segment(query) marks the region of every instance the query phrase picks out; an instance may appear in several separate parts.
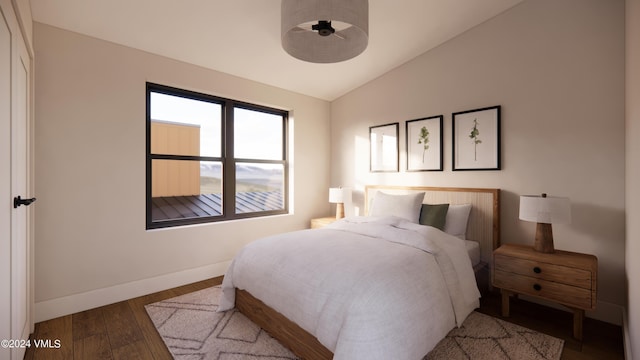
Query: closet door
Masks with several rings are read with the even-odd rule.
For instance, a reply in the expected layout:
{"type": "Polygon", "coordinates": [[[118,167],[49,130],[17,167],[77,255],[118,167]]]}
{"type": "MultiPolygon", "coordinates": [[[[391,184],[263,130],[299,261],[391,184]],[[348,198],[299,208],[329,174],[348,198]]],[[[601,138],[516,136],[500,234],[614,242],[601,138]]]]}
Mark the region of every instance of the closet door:
{"type": "MultiPolygon", "coordinates": [[[[13,102],[11,146],[11,156],[12,160],[11,169],[12,179],[11,184],[13,200],[17,197],[29,199],[28,175],[29,155],[28,150],[29,110],[29,82],[30,60],[23,41],[19,35],[15,48],[16,54],[14,58],[13,81],[13,102]]],[[[28,201],[20,203],[13,202],[13,207],[11,219],[12,261],[12,289],[12,335],[14,339],[28,339],[30,331],[31,302],[30,297],[30,254],[29,213],[31,206],[26,205],[28,201]]],[[[16,349],[18,359],[22,359],[24,355],[24,346],[16,349]]]]}
{"type": "Polygon", "coordinates": [[[12,5],[6,1],[0,1],[0,135],[0,214],[0,317],[0,339],[10,341],[0,346],[0,359],[23,359],[26,348],[26,341],[31,330],[31,315],[32,303],[31,276],[30,209],[23,200],[29,196],[30,140],[30,80],[31,60],[20,32],[12,5]]]}
{"type": "MultiPolygon", "coordinates": [[[[12,45],[10,28],[6,20],[5,9],[0,7],[0,205],[0,310],[0,340],[11,339],[11,214],[12,210],[11,203],[11,102],[11,81],[12,45]]],[[[0,358],[7,360],[10,356],[10,350],[0,346],[0,358]]]]}

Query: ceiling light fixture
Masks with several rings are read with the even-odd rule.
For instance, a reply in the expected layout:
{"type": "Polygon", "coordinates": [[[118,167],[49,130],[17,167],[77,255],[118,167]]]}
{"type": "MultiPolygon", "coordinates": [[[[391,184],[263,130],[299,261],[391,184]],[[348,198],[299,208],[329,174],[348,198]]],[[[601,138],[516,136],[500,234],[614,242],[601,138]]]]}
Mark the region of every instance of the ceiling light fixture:
{"type": "Polygon", "coordinates": [[[334,63],[348,60],[357,56],[365,50],[368,44],[368,0],[282,0],[281,7],[281,37],[283,49],[292,56],[303,61],[318,63],[334,63]]]}

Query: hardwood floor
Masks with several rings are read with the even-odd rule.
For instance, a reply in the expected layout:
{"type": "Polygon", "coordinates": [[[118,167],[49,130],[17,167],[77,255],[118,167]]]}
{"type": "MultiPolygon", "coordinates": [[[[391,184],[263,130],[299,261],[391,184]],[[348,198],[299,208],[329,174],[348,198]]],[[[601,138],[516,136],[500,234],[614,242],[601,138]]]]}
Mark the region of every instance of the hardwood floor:
{"type": "Polygon", "coordinates": [[[481,307],[478,311],[564,340],[565,342],[561,360],[605,360],[624,359],[622,327],[589,318],[584,318],[583,331],[583,341],[581,342],[573,338],[573,316],[570,312],[556,309],[519,299],[511,299],[510,317],[506,318],[501,316],[501,297],[498,291],[491,293],[485,294],[481,300],[481,307]]]}
{"type": "MultiPolygon", "coordinates": [[[[172,359],[171,356],[144,309],[145,305],[222,283],[222,276],[192,284],[65,316],[36,324],[32,339],[60,341],[60,347],[48,349],[30,347],[24,359],[31,360],[54,359],[172,359]]],[[[521,300],[512,300],[510,317],[506,320],[565,340],[562,360],[586,359],[591,360],[624,359],[622,335],[622,329],[618,326],[587,318],[584,323],[584,341],[580,342],[572,338],[572,317],[570,313],[521,300]]],[[[489,293],[482,298],[480,312],[500,318],[500,297],[498,293],[489,293]]]]}
{"type": "Polygon", "coordinates": [[[158,360],[163,359],[171,360],[172,357],[144,309],[145,305],[213,286],[221,283],[222,277],[211,279],[152,294],[58,318],[36,324],[31,339],[43,339],[60,340],[60,348],[28,348],[24,360],[57,359],[63,360],[108,359],[154,359],[158,360]]]}

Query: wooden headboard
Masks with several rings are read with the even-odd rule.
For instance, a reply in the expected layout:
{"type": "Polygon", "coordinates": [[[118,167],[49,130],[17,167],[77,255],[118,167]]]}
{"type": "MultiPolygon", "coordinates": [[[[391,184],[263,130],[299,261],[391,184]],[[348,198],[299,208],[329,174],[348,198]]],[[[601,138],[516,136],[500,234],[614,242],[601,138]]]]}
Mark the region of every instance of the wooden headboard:
{"type": "Polygon", "coordinates": [[[481,261],[490,264],[493,250],[500,246],[500,189],[476,188],[454,188],[432,187],[400,186],[374,185],[366,185],[365,190],[365,213],[368,213],[368,207],[376,192],[381,191],[390,194],[406,194],[425,191],[424,204],[472,204],[467,228],[466,239],[479,242],[481,251],[481,261]]]}

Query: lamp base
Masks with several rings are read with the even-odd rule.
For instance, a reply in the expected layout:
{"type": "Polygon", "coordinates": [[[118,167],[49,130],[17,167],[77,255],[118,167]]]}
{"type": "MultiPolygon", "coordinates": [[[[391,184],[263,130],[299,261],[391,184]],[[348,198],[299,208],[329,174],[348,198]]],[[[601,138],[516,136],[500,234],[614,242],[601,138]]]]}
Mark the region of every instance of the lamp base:
{"type": "Polygon", "coordinates": [[[553,240],[552,228],[551,224],[545,223],[537,223],[536,230],[534,249],[539,252],[546,253],[555,253],[554,247],[553,240]]]}
{"type": "Polygon", "coordinates": [[[342,203],[337,203],[336,206],[336,219],[339,219],[344,218],[344,204],[342,203]]]}

